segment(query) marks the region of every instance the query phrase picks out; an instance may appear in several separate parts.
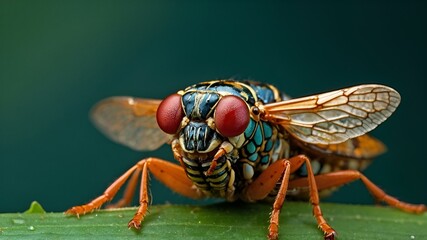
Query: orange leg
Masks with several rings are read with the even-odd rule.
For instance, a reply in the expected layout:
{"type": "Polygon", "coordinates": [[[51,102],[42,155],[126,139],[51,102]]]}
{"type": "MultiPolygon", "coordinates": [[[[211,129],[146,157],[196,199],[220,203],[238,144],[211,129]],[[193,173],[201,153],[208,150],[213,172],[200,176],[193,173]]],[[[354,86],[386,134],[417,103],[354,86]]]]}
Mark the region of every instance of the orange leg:
{"type": "Polygon", "coordinates": [[[247,188],[243,197],[244,200],[248,201],[252,201],[261,200],[267,197],[267,196],[275,187],[278,181],[282,178],[280,188],[278,192],[275,200],[273,204],[273,208],[270,217],[270,222],[268,230],[269,231],[268,236],[269,239],[278,239],[279,215],[284,201],[286,193],[292,166],[291,161],[295,160],[295,158],[291,158],[290,160],[285,159],[279,160],[272,164],[257,177],[247,188]]]}
{"type": "Polygon", "coordinates": [[[290,162],[289,171],[290,174],[296,171],[305,161],[297,156],[292,158],[288,160],[284,159],[278,160],[272,164],[257,177],[247,188],[243,197],[242,196],[243,200],[251,202],[254,201],[261,200],[265,199],[270,192],[275,188],[277,183],[283,176],[286,166],[285,162],[288,161],[290,162]]]}
{"type": "Polygon", "coordinates": [[[325,239],[330,240],[331,240],[335,239],[336,235],[336,233],[334,229],[328,224],[324,218],[319,204],[320,204],[317,184],[311,165],[309,158],[304,155],[300,155],[296,157],[299,157],[303,159],[304,159],[307,172],[307,176],[306,180],[308,181],[309,192],[310,196],[310,201],[312,205],[313,209],[313,214],[318,224],[318,227],[323,231],[325,239]]]}
{"type": "Polygon", "coordinates": [[[137,165],[139,164],[135,165],[126,172],[121,176],[107,188],[103,194],[90,202],[84,205],[79,206],[75,206],[69,209],[64,213],[66,214],[70,214],[77,215],[78,218],[80,214],[85,214],[101,207],[105,202],[110,201],[115,196],[117,192],[120,188],[126,181],[133,172],[140,166],[137,165]]]}
{"type": "Polygon", "coordinates": [[[325,239],[334,239],[336,235],[335,231],[329,225],[324,218],[319,205],[319,200],[318,191],[316,183],[309,159],[303,155],[297,155],[288,160],[279,160],[271,165],[255,180],[249,185],[246,194],[246,200],[260,200],[266,197],[270,191],[274,189],[276,183],[282,178],[280,188],[273,205],[273,209],[270,218],[269,233],[268,235],[269,239],[278,239],[278,234],[279,218],[280,210],[284,202],[288,185],[290,174],[298,169],[305,162],[308,175],[306,181],[306,184],[308,178],[308,184],[310,192],[310,200],[313,207],[313,213],[319,227],[324,233],[325,239]]]}
{"type": "Polygon", "coordinates": [[[289,180],[290,174],[290,162],[288,161],[284,161],[285,169],[282,180],[281,185],[281,186],[278,192],[275,200],[273,204],[273,208],[270,217],[270,222],[268,230],[269,230],[268,237],[270,239],[278,239],[278,238],[279,216],[281,208],[282,208],[285,198],[289,180]]]}
{"type": "MultiPolygon", "coordinates": [[[[373,196],[376,200],[384,202],[391,206],[407,212],[414,213],[422,213],[427,211],[426,205],[421,204],[417,205],[403,202],[387,194],[377,186],[361,173],[355,170],[345,170],[343,171],[333,172],[319,175],[315,176],[315,180],[318,186],[319,190],[326,189],[333,187],[337,187],[344,184],[360,179],[364,184],[368,190],[373,196]]],[[[289,183],[290,188],[307,187],[307,179],[296,179],[289,183]]]]}
{"type": "Polygon", "coordinates": [[[130,191],[135,188],[137,177],[141,171],[140,201],[140,206],[132,219],[127,226],[139,229],[147,210],[149,201],[148,192],[148,170],[161,182],[173,190],[182,195],[192,198],[202,198],[203,196],[197,189],[193,187],[193,183],[187,177],[183,168],[178,165],[156,158],[148,158],[140,161],[126,172],[108,187],[103,194],[87,204],[73,207],[64,213],[69,214],[78,215],[87,213],[99,208],[106,202],[111,200],[116,194],[120,188],[133,173],[132,178],[125,192],[125,196],[123,201],[129,201],[127,200],[130,191]]]}
{"type": "Polygon", "coordinates": [[[108,208],[120,208],[128,206],[131,204],[136,188],[137,184],[138,176],[139,176],[141,172],[141,168],[137,168],[132,175],[127,185],[122,198],[120,200],[113,204],[109,204],[105,207],[108,208]]]}
{"type": "Polygon", "coordinates": [[[148,179],[147,166],[147,162],[144,162],[141,177],[141,182],[139,202],[139,207],[133,218],[129,221],[128,226],[130,228],[140,229],[141,225],[141,223],[143,220],[147,211],[149,202],[148,187],[148,179]]]}

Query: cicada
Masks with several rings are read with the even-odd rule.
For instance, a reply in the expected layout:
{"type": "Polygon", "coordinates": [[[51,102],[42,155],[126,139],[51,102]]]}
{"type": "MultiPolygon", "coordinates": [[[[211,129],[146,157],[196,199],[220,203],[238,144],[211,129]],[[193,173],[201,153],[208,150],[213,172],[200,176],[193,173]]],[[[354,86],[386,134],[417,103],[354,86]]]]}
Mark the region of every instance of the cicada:
{"type": "Polygon", "coordinates": [[[319,202],[320,196],[328,195],[331,190],[354,180],[361,180],[375,199],[406,212],[421,213],[426,211],[425,205],[418,205],[402,202],[387,194],[361,173],[373,158],[385,150],[384,145],[378,140],[366,134],[387,119],[395,110],[400,102],[400,93],[389,87],[376,84],[366,84],[300,98],[292,99],[272,85],[251,81],[215,80],[195,84],[166,97],[163,101],[130,97],[112,97],[101,101],[93,109],[91,114],[94,124],[108,137],[114,141],[139,151],[154,150],[165,144],[170,144],[176,164],[154,157],[142,159],[121,176],[98,197],[87,204],[70,208],[66,214],[82,215],[99,208],[114,197],[123,184],[129,179],[123,198],[112,206],[122,207],[130,204],[139,178],[141,179],[139,207],[127,227],[139,229],[149,206],[149,173],[175,192],[190,198],[199,199],[208,197],[223,198],[228,201],[241,200],[251,202],[269,200],[273,201],[268,230],[268,239],[278,239],[279,216],[285,197],[300,199],[309,199],[313,209],[313,215],[326,239],[335,239],[336,233],[323,216],[319,202]]]}

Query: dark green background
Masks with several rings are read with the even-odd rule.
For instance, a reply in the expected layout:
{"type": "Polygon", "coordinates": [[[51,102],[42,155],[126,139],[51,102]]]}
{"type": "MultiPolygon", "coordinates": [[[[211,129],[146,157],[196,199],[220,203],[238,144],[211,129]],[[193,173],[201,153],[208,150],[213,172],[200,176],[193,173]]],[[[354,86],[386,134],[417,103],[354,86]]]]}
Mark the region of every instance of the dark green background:
{"type": "MultiPolygon", "coordinates": [[[[389,152],[377,159],[365,173],[388,192],[406,201],[427,203],[427,177],[425,97],[426,93],[427,27],[426,4],[415,1],[389,2],[380,3],[353,1],[327,1],[322,4],[294,1],[286,2],[272,1],[268,3],[239,1],[64,1],[0,1],[0,212],[24,211],[32,200],[39,200],[48,211],[62,211],[72,205],[83,203],[98,195],[117,177],[141,158],[151,156],[172,159],[168,145],[154,152],[136,152],[111,142],[99,133],[89,122],[88,111],[94,103],[106,97],[116,95],[129,95],[150,98],[162,98],[193,83],[220,78],[248,78],[272,83],[292,96],[301,96],[363,83],[383,83],[400,91],[403,100],[397,112],[373,133],[389,146],[389,152]]],[[[328,200],[346,203],[371,203],[370,196],[360,183],[354,183],[343,188],[328,200]]],[[[156,182],[151,183],[155,203],[181,203],[189,201],[172,193],[156,182]]]]}

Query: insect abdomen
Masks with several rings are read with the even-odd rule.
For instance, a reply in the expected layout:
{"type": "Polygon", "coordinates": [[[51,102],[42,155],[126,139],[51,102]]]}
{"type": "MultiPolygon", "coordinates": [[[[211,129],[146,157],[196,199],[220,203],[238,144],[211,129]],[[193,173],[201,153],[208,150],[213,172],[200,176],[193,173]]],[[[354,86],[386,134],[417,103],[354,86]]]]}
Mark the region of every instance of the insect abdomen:
{"type": "Polygon", "coordinates": [[[183,158],[186,173],[189,179],[194,183],[196,187],[203,191],[206,196],[225,197],[227,192],[230,179],[230,171],[226,163],[226,159],[221,157],[218,161],[218,164],[215,169],[210,175],[206,176],[205,173],[210,167],[210,162],[202,163],[198,164],[196,161],[192,161],[185,158],[183,158]]]}

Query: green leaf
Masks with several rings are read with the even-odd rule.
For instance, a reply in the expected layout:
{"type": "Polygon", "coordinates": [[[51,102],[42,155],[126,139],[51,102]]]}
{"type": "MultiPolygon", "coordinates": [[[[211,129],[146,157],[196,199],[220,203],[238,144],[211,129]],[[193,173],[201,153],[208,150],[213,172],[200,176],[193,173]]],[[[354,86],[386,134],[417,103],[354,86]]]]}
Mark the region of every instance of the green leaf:
{"type": "Polygon", "coordinates": [[[24,213],[28,214],[37,213],[46,213],[46,212],[43,208],[37,201],[33,201],[31,204],[29,209],[24,212],[24,213]]]}
{"type": "MultiPolygon", "coordinates": [[[[116,210],[102,210],[77,218],[73,216],[67,216],[62,213],[26,214],[0,214],[0,238],[5,237],[9,239],[96,239],[175,239],[266,239],[269,215],[271,204],[253,204],[237,202],[239,203],[222,203],[205,206],[155,205],[150,207],[141,231],[129,230],[126,223],[132,218],[137,208],[128,208],[116,210]]],[[[338,233],[340,239],[417,239],[427,239],[427,214],[417,215],[404,213],[394,209],[386,207],[365,206],[322,203],[321,207],[327,220],[338,233]]],[[[322,235],[311,213],[311,207],[308,203],[296,202],[285,202],[280,219],[280,239],[322,239],[322,235]]]]}

